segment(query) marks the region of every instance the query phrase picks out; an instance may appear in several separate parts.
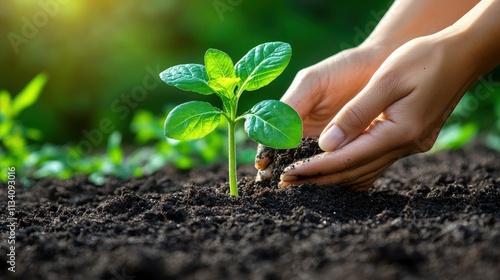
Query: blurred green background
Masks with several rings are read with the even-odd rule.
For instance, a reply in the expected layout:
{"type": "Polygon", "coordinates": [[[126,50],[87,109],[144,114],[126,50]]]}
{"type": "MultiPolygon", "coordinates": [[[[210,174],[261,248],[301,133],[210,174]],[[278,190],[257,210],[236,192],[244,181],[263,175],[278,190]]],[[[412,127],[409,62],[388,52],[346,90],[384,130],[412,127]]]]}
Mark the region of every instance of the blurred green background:
{"type": "MultiPolygon", "coordinates": [[[[0,63],[0,87],[15,95],[39,73],[45,72],[49,78],[38,101],[17,116],[23,126],[37,129],[43,133],[38,143],[46,142],[61,145],[80,143],[98,130],[102,133],[102,141],[95,141],[100,148],[106,146],[106,140],[116,129],[123,134],[122,143],[132,143],[134,138],[130,128],[130,122],[138,110],[146,110],[157,116],[164,116],[172,105],[196,98],[206,100],[218,105],[217,96],[203,96],[169,87],[159,80],[158,73],[171,66],[184,63],[203,63],[204,52],[210,47],[224,50],[236,61],[252,47],[267,41],[285,41],[292,45],[293,53],[291,63],[280,77],[263,90],[242,95],[240,110],[245,110],[259,100],[270,98],[279,99],[298,71],[344,49],[358,45],[365,39],[392,3],[388,0],[354,0],[347,2],[324,0],[283,0],[279,1],[247,0],[148,0],[141,1],[95,0],[6,0],[0,2],[0,63]]],[[[450,136],[444,144],[438,143],[438,148],[451,148],[460,146],[480,131],[496,131],[487,138],[490,146],[500,148],[500,79],[497,71],[487,76],[467,94],[449,122],[452,126],[444,133],[450,136]]]]}
{"type": "MultiPolygon", "coordinates": [[[[142,1],[94,0],[38,0],[8,0],[0,2],[0,69],[0,87],[16,95],[38,72],[48,73],[49,80],[35,105],[27,109],[19,117],[23,125],[42,130],[42,141],[58,144],[75,143],[84,138],[84,133],[100,127],[100,120],[111,119],[112,127],[124,133],[123,141],[132,142],[129,125],[135,111],[144,108],[156,114],[165,114],[166,104],[175,104],[201,97],[193,93],[183,92],[164,84],[157,78],[160,71],[180,63],[203,63],[203,54],[210,46],[225,51],[236,61],[251,48],[266,41],[284,41],[292,44],[293,54],[290,65],[279,78],[264,90],[244,95],[241,110],[249,108],[252,102],[266,98],[279,99],[289,85],[297,71],[321,60],[343,49],[357,45],[367,36],[392,2],[385,0],[370,1],[356,0],[345,2],[322,0],[253,1],[247,0],[147,0],[142,1]]],[[[216,97],[204,97],[217,105],[216,97]]]]}

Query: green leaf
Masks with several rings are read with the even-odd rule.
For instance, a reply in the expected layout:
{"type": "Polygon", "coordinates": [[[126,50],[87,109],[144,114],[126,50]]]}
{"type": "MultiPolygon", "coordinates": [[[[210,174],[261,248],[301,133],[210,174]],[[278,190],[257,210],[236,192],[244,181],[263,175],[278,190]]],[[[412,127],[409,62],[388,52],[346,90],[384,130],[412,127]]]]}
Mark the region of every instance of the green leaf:
{"type": "Polygon", "coordinates": [[[39,169],[34,172],[33,176],[36,178],[42,178],[52,176],[59,178],[65,178],[63,179],[69,178],[71,173],[62,161],[56,160],[49,160],[51,161],[44,162],[39,169]]]}
{"type": "Polygon", "coordinates": [[[434,152],[445,149],[455,149],[459,148],[463,146],[473,139],[478,132],[479,128],[476,123],[470,122],[465,124],[458,124],[448,125],[443,128],[440,133],[438,138],[435,143],[431,151],[434,152]]]}
{"type": "Polygon", "coordinates": [[[48,79],[47,75],[43,73],[39,73],[17,96],[14,99],[12,103],[12,112],[13,116],[18,115],[21,111],[35,103],[44,86],[48,79]]]}
{"type": "Polygon", "coordinates": [[[160,73],[160,77],[165,83],[169,85],[174,86],[182,90],[196,92],[201,94],[208,95],[214,93],[213,89],[208,86],[208,82],[209,78],[204,65],[196,64],[184,64],[171,67],[160,73]]]}
{"type": "Polygon", "coordinates": [[[296,111],[288,105],[282,102],[275,100],[265,100],[255,105],[248,113],[244,115],[245,119],[245,130],[251,139],[259,143],[269,147],[280,149],[297,147],[301,140],[302,136],[302,122],[300,117],[296,111]]]}
{"type": "Polygon", "coordinates": [[[215,91],[220,95],[222,95],[228,98],[230,98],[231,97],[234,90],[235,86],[240,80],[239,78],[227,78],[223,77],[221,78],[213,79],[209,80],[208,85],[215,91]]]}
{"type": "Polygon", "coordinates": [[[30,128],[26,128],[25,130],[25,134],[26,138],[33,140],[41,140],[42,138],[42,131],[38,130],[39,129],[30,128]]]}
{"type": "Polygon", "coordinates": [[[121,147],[121,139],[122,137],[120,132],[119,131],[115,131],[109,136],[108,140],[107,153],[108,157],[111,161],[113,164],[120,165],[123,161],[124,157],[123,155],[123,151],[121,147]]]}
{"type": "Polygon", "coordinates": [[[0,116],[0,141],[1,141],[10,134],[14,125],[14,123],[12,120],[8,119],[3,119],[1,115],[0,116]]]}
{"type": "Polygon", "coordinates": [[[164,139],[164,135],[163,128],[157,124],[159,123],[163,124],[165,118],[157,119],[151,112],[144,110],[137,110],[131,121],[131,130],[136,134],[135,139],[138,144],[144,144],[150,141],[155,140],[164,139]]]}
{"type": "Polygon", "coordinates": [[[234,67],[232,60],[226,53],[216,49],[209,49],[205,54],[204,58],[206,70],[210,79],[227,78],[236,78],[234,67]]]}
{"type": "Polygon", "coordinates": [[[3,120],[11,117],[12,108],[11,103],[11,97],[8,91],[4,90],[1,90],[0,93],[0,121],[5,121],[3,120]]]}
{"type": "Polygon", "coordinates": [[[214,130],[219,124],[222,113],[221,111],[210,104],[206,102],[196,101],[192,101],[180,105],[174,108],[169,114],[166,119],[164,127],[165,136],[169,138],[180,140],[192,140],[202,138],[214,130]]]}
{"type": "Polygon", "coordinates": [[[11,98],[9,92],[5,91],[6,90],[1,90],[0,93],[0,141],[11,132],[12,128],[14,124],[12,117],[11,118],[12,113],[11,98]]]}
{"type": "Polygon", "coordinates": [[[241,78],[240,85],[239,83],[240,92],[244,90],[250,91],[255,90],[267,85],[282,73],[290,61],[291,55],[291,48],[289,44],[280,42],[263,43],[249,51],[235,66],[235,70],[237,77],[241,78]]]}

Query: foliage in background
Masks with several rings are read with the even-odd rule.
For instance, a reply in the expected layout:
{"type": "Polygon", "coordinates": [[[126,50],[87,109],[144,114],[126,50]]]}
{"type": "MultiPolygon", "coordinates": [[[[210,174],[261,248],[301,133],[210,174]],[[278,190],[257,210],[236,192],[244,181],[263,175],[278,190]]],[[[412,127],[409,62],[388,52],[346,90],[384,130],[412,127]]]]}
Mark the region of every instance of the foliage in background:
{"type": "MultiPolygon", "coordinates": [[[[116,131],[108,137],[107,146],[104,152],[88,155],[71,145],[61,146],[46,143],[40,144],[40,128],[26,128],[18,119],[19,115],[37,100],[47,80],[47,74],[39,74],[16,96],[12,97],[5,89],[0,92],[0,168],[4,170],[15,165],[19,177],[25,185],[29,185],[28,178],[52,177],[66,179],[79,174],[89,174],[89,180],[98,185],[103,184],[107,177],[112,176],[126,178],[151,174],[169,163],[181,169],[188,169],[199,165],[225,161],[227,157],[227,137],[224,133],[226,124],[223,122],[215,129],[219,132],[210,134],[205,138],[189,142],[170,140],[165,141],[163,126],[165,115],[156,115],[147,110],[137,110],[134,116],[130,127],[135,143],[142,148],[129,148],[130,144],[122,145],[122,132],[116,131]]],[[[474,87],[466,94],[451,115],[432,151],[459,148],[474,139],[485,144],[489,147],[500,151],[500,86],[492,80],[474,87]]],[[[246,141],[245,131],[240,127],[236,132],[236,139],[239,150],[238,164],[252,163],[255,155],[255,145],[246,141]]],[[[5,181],[7,172],[2,172],[0,181],[5,181]]],[[[172,106],[165,111],[171,111],[172,106]]]]}
{"type": "MultiPolygon", "coordinates": [[[[92,155],[85,154],[75,146],[59,146],[46,143],[40,146],[30,142],[35,142],[40,139],[41,132],[36,129],[24,127],[18,119],[19,113],[36,102],[47,80],[47,75],[42,73],[38,75],[14,98],[5,90],[0,91],[0,170],[6,170],[10,167],[16,167],[16,173],[26,186],[30,184],[28,178],[36,178],[53,177],[63,179],[67,179],[75,175],[88,174],[90,181],[98,185],[103,184],[108,176],[127,178],[148,175],[163,167],[167,164],[171,164],[181,169],[187,169],[202,164],[212,163],[223,160],[225,156],[212,148],[222,148],[228,140],[218,134],[194,142],[166,141],[161,127],[165,116],[154,116],[150,112],[143,110],[138,111],[132,121],[131,129],[136,135],[137,144],[145,146],[126,154],[122,146],[122,137],[119,131],[113,132],[108,139],[106,152],[92,155]]],[[[240,158],[245,162],[253,161],[255,147],[248,146],[242,150],[245,156],[240,158]]],[[[5,182],[7,178],[7,172],[1,172],[0,182],[5,182]]],[[[238,143],[243,146],[242,130],[237,138],[238,143]]]]}
{"type": "MultiPolygon", "coordinates": [[[[0,167],[20,165],[25,175],[68,177],[72,174],[98,174],[91,177],[100,178],[119,172],[105,150],[102,154],[86,155],[72,146],[58,146],[71,142],[77,142],[83,138],[82,130],[95,128],[103,118],[109,117],[123,137],[106,135],[112,143],[125,142],[120,147],[129,147],[139,134],[149,134],[146,147],[139,149],[135,157],[130,157],[134,150],[127,148],[123,153],[123,163],[131,166],[123,172],[131,175],[140,173],[133,166],[141,166],[141,172],[145,175],[165,160],[156,153],[170,155],[168,160],[183,168],[208,162],[214,157],[206,146],[220,147],[226,140],[203,139],[198,142],[165,142],[163,135],[151,136],[151,132],[139,128],[128,130],[129,121],[143,113],[152,124],[156,120],[162,130],[165,99],[158,79],[154,79],[164,67],[192,59],[209,45],[243,54],[249,45],[271,40],[287,41],[293,46],[295,55],[287,70],[268,88],[273,98],[280,98],[298,71],[344,49],[358,45],[366,38],[393,1],[389,0],[357,0],[341,2],[328,0],[250,1],[221,1],[225,3],[240,3],[221,14],[214,8],[213,1],[183,0],[120,1],[116,0],[89,1],[0,1],[0,32],[4,39],[0,41],[0,64],[7,66],[0,68],[0,88],[8,89],[10,93],[21,92],[30,79],[42,71],[55,78],[47,84],[37,102],[7,119],[7,112],[16,98],[4,90],[0,95],[0,134],[16,141],[0,139],[0,167]],[[130,98],[136,87],[142,85],[147,77],[148,84],[147,96],[140,102],[130,98]],[[12,32],[27,39],[16,53],[7,36],[12,32]],[[48,16],[46,24],[30,29],[27,22],[34,24],[33,17],[42,13],[48,16]],[[39,5],[43,3],[60,3],[58,12],[50,15],[39,5]],[[23,35],[23,30],[30,31],[29,37],[23,35]],[[140,162],[149,156],[150,161],[140,162]],[[13,124],[12,130],[5,129],[13,124]]],[[[456,148],[477,137],[490,147],[500,150],[500,94],[498,83],[500,77],[498,68],[487,80],[489,87],[481,83],[467,94],[454,111],[433,150],[456,148]]],[[[172,93],[170,103],[185,102],[189,98],[179,91],[172,93]]],[[[254,150],[250,146],[239,160],[252,163],[254,150]]],[[[242,97],[242,110],[246,110],[255,102],[251,95],[242,97]]],[[[223,160],[227,155],[217,153],[216,158],[223,160]]],[[[114,161],[120,157],[114,148],[114,161]]],[[[208,96],[206,101],[219,104],[208,96]]]]}
{"type": "MultiPolygon", "coordinates": [[[[9,92],[5,90],[0,90],[0,170],[6,170],[10,167],[15,167],[18,173],[22,172],[26,159],[30,154],[28,147],[28,140],[39,140],[41,137],[41,133],[38,129],[24,127],[18,120],[19,114],[27,108],[36,102],[47,80],[47,75],[42,73],[36,76],[18,95],[13,98],[9,92]]],[[[0,172],[0,181],[7,181],[7,172],[0,172]]]]}
{"type": "MultiPolygon", "coordinates": [[[[168,98],[164,96],[158,73],[169,66],[188,61],[196,62],[197,54],[204,52],[208,46],[230,51],[236,55],[243,55],[248,47],[267,41],[285,41],[291,44],[296,54],[286,71],[268,87],[270,99],[280,98],[297,72],[343,49],[357,45],[365,38],[387,9],[392,0],[353,0],[348,2],[325,0],[238,1],[160,0],[139,1],[99,0],[73,1],[26,1],[0,1],[0,65],[9,66],[0,68],[0,87],[17,93],[33,76],[43,70],[56,79],[51,80],[39,102],[20,117],[25,125],[38,128],[44,132],[42,141],[62,145],[71,142],[76,142],[83,138],[82,130],[96,128],[103,118],[109,118],[123,135],[123,142],[130,144],[133,135],[127,130],[135,109],[141,108],[157,114],[162,113],[164,103],[181,103],[189,100],[181,91],[173,90],[168,98]],[[7,36],[12,33],[25,38],[16,51],[7,36]],[[147,83],[146,96],[134,90],[144,85],[145,78],[147,83]],[[219,11],[214,3],[227,4],[227,10],[219,11]],[[46,8],[50,2],[56,6],[46,8]],[[48,13],[49,8],[55,11],[48,13]]],[[[247,110],[260,99],[249,94],[241,99],[241,113],[247,110]]],[[[218,99],[205,95],[203,100],[218,105],[218,99]]]]}
{"type": "Polygon", "coordinates": [[[467,92],[450,116],[440,134],[431,152],[447,149],[456,149],[461,147],[473,140],[484,144],[488,147],[495,150],[500,151],[500,83],[492,81],[492,77],[493,73],[490,73],[488,82],[484,77],[479,81],[477,85],[467,92]]]}

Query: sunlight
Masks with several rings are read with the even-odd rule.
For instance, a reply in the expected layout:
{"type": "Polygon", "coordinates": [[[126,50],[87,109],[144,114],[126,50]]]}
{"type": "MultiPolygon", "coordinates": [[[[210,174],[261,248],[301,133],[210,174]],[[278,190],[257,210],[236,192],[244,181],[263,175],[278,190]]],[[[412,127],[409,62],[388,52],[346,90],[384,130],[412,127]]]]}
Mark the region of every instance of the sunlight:
{"type": "Polygon", "coordinates": [[[109,4],[115,0],[105,1],[99,1],[99,4],[93,1],[81,1],[59,0],[42,0],[38,1],[20,0],[15,2],[12,7],[12,13],[16,15],[20,18],[26,18],[36,23],[43,23],[49,19],[57,17],[58,21],[62,20],[67,21],[75,21],[87,17],[87,12],[91,10],[91,7],[98,5],[103,5],[103,2],[109,4]]]}

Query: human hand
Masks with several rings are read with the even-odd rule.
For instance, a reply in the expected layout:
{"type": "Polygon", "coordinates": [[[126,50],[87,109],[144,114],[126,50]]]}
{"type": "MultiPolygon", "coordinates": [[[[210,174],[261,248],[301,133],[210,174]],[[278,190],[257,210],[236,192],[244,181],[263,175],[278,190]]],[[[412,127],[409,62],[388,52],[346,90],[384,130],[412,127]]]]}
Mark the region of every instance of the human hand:
{"type": "Polygon", "coordinates": [[[284,169],[281,177],[280,188],[310,182],[319,185],[333,184],[358,189],[369,189],[378,176],[394,162],[402,157],[429,150],[435,141],[442,126],[458,101],[477,78],[477,73],[473,73],[472,61],[455,38],[444,38],[434,35],[412,40],[399,48],[382,64],[365,87],[341,109],[333,108],[335,116],[324,129],[319,139],[320,148],[327,152],[293,164],[284,169]]]}
{"type": "MultiPolygon", "coordinates": [[[[326,126],[344,105],[356,95],[366,84],[387,55],[380,47],[360,46],[339,53],[299,72],[281,100],[294,108],[299,114],[303,121],[303,136],[317,138],[326,126]]],[[[255,165],[258,170],[257,180],[270,179],[272,171],[273,150],[259,144],[255,165]]]]}

